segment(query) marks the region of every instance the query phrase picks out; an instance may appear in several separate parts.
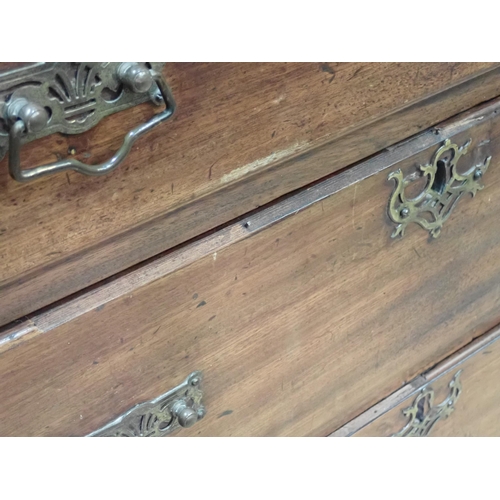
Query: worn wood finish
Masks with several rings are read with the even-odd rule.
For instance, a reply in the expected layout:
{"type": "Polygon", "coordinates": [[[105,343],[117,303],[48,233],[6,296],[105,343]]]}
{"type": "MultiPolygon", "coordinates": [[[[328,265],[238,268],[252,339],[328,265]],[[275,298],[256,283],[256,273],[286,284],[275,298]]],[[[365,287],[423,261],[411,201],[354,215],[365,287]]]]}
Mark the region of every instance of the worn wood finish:
{"type": "Polygon", "coordinates": [[[194,369],[205,373],[207,417],[181,435],[326,435],[376,403],[415,376],[500,322],[500,221],[497,216],[500,209],[500,102],[494,102],[414,139],[213,234],[128,273],[6,331],[1,343],[0,384],[0,435],[84,435],[96,429],[140,401],[150,400],[174,386],[194,369]],[[460,144],[471,138],[474,163],[490,153],[493,158],[484,180],[487,187],[474,198],[461,200],[437,240],[429,241],[426,231],[412,226],[402,240],[391,240],[392,227],[385,213],[393,185],[386,180],[389,172],[398,168],[414,170],[416,164],[425,164],[447,136],[460,144]]]}
{"type": "Polygon", "coordinates": [[[492,331],[476,340],[438,365],[427,373],[419,377],[390,397],[379,403],[359,417],[332,434],[333,437],[349,436],[364,437],[377,437],[390,436],[400,431],[408,421],[402,411],[412,405],[418,393],[429,386],[434,390],[436,405],[446,399],[449,393],[449,382],[457,372],[461,370],[460,378],[462,391],[454,406],[456,410],[446,419],[439,420],[429,435],[439,437],[487,437],[500,436],[500,386],[498,382],[500,375],[500,328],[496,327],[492,331]]]}
{"type": "MultiPolygon", "coordinates": [[[[0,324],[5,324],[138,263],[380,150],[452,115],[500,94],[500,70],[497,65],[480,63],[398,64],[339,63],[335,64],[166,64],[165,75],[179,104],[176,116],[140,140],[123,165],[109,176],[93,179],[74,173],[54,175],[23,186],[9,179],[5,159],[0,166],[0,302],[0,324]]],[[[107,118],[92,130],[79,136],[52,136],[23,146],[23,165],[39,164],[67,155],[70,149],[83,161],[98,162],[108,157],[119,145],[126,131],[150,116],[151,106],[143,105],[107,118]]]]}

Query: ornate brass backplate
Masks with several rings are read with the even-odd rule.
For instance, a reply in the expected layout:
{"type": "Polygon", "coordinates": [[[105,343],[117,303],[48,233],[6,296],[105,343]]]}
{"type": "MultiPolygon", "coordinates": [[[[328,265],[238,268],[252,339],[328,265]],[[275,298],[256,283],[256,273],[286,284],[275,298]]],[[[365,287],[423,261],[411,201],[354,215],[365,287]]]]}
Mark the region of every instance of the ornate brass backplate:
{"type": "Polygon", "coordinates": [[[415,173],[405,178],[400,168],[388,176],[389,181],[394,179],[396,184],[389,202],[388,211],[390,219],[397,225],[391,237],[403,236],[408,225],[413,222],[427,230],[433,238],[438,238],[444,223],[448,218],[459,200],[464,194],[469,193],[473,196],[484,187],[481,181],[490,164],[491,156],[487,157],[483,163],[471,166],[465,173],[461,174],[457,169],[457,164],[461,157],[467,154],[471,141],[459,147],[447,139],[434,155],[430,163],[419,167],[420,172],[428,179],[423,191],[414,198],[407,198],[405,190],[415,179],[415,173]]]}
{"type": "Polygon", "coordinates": [[[77,63],[37,63],[0,73],[0,161],[9,149],[9,171],[12,178],[20,182],[26,182],[64,171],[71,170],[90,176],[104,175],[114,170],[126,157],[137,139],[171,117],[175,111],[175,102],[170,89],[161,72],[164,63],[113,62],[94,63],[81,62],[77,63]],[[97,165],[89,165],[71,157],[43,165],[27,168],[21,168],[21,145],[53,133],[74,134],[85,132],[97,124],[103,117],[150,100],[157,105],[163,104],[165,108],[162,112],[154,114],[148,121],[136,126],[125,135],[122,145],[107,161],[97,165]]]}
{"type": "MultiPolygon", "coordinates": [[[[30,130],[22,137],[22,144],[58,132],[68,134],[77,134],[87,131],[108,115],[151,100],[151,92],[134,92],[119,78],[118,69],[121,63],[85,63],[37,63],[0,74],[0,161],[8,149],[9,124],[7,122],[6,110],[9,104],[18,99],[23,99],[29,102],[35,102],[46,110],[49,116],[48,124],[39,130],[30,130]]],[[[143,63],[146,68],[151,68],[160,72],[165,63],[143,63]]],[[[151,91],[159,92],[155,85],[151,91]]]]}
{"type": "Polygon", "coordinates": [[[439,405],[435,405],[435,397],[434,390],[430,387],[424,388],[416,398],[413,405],[403,410],[403,414],[410,419],[407,425],[392,437],[427,437],[437,422],[448,417],[455,410],[455,404],[459,397],[462,391],[460,379],[461,370],[455,374],[449,385],[450,389],[450,395],[439,405]]]}
{"type": "Polygon", "coordinates": [[[206,412],[202,402],[203,393],[201,385],[202,379],[202,373],[198,371],[190,374],[183,383],[155,399],[138,405],[129,410],[119,417],[88,436],[111,437],[154,437],[168,435],[180,427],[190,427],[203,418],[206,412]]]}

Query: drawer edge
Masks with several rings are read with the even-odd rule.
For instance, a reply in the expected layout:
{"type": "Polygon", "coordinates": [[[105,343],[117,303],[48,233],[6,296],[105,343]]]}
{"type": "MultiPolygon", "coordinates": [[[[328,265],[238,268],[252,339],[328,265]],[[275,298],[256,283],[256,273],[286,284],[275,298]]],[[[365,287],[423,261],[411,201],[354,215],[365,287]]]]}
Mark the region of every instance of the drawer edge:
{"type": "MultiPolygon", "coordinates": [[[[0,353],[40,334],[45,333],[84,314],[96,309],[117,298],[187,266],[208,255],[216,255],[218,251],[261,231],[351,186],[385,170],[402,160],[440,143],[449,137],[462,132],[496,115],[500,109],[500,98],[465,114],[459,119],[422,133],[411,140],[402,143],[310,187],[303,189],[217,231],[159,256],[153,260],[142,264],[78,294],[60,303],[32,315],[20,322],[14,322],[0,329],[0,353]]],[[[11,294],[11,300],[21,300],[17,295],[11,294]]]]}
{"type": "Polygon", "coordinates": [[[454,370],[466,360],[476,355],[481,351],[500,339],[500,324],[488,332],[472,341],[468,344],[446,358],[433,367],[417,377],[397,391],[387,397],[332,433],[327,437],[348,437],[352,436],[379,418],[405,401],[413,397],[425,386],[430,384],[450,372],[454,370]]]}
{"type": "Polygon", "coordinates": [[[340,170],[439,122],[500,94],[500,65],[491,69],[485,70],[425,98],[408,104],[370,122],[361,123],[324,143],[316,143],[307,151],[295,152],[290,156],[268,164],[265,169],[248,176],[243,180],[233,182],[214,193],[202,197],[191,203],[172,210],[166,214],[111,237],[104,241],[42,267],[34,269],[0,285],[0,299],[3,303],[0,320],[2,326],[67,297],[127,269],[216,228],[256,208],[340,170]],[[259,186],[266,185],[265,193],[259,186]],[[320,160],[325,157],[329,159],[325,162],[320,160]]]}

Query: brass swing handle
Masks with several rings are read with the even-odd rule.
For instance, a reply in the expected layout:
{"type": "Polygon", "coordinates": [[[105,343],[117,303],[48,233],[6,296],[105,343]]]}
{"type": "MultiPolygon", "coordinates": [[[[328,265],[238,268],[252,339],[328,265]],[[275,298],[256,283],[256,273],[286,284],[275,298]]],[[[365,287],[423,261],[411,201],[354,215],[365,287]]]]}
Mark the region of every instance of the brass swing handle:
{"type": "Polygon", "coordinates": [[[138,126],[127,133],[120,148],[110,159],[103,163],[95,165],[89,165],[72,158],[65,159],[52,163],[27,169],[21,169],[20,160],[21,141],[24,134],[28,132],[37,132],[43,129],[49,122],[49,116],[44,107],[22,98],[15,99],[7,108],[7,116],[12,124],[9,131],[9,172],[14,179],[20,182],[25,182],[48,175],[68,170],[73,170],[85,175],[96,176],[107,174],[115,169],[125,158],[138,138],[172,116],[175,110],[176,105],[170,89],[165,81],[159,73],[151,69],[145,69],[134,63],[123,63],[118,70],[119,79],[134,93],[141,94],[149,92],[155,82],[160,92],[165,106],[164,111],[155,115],[148,121],[138,126]]]}

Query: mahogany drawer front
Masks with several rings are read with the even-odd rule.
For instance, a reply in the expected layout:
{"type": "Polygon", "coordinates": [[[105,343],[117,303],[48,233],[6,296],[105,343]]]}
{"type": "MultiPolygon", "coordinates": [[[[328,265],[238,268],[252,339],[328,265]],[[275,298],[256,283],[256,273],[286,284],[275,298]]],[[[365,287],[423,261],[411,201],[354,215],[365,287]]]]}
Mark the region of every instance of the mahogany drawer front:
{"type": "Polygon", "coordinates": [[[499,323],[500,269],[500,102],[496,101],[417,137],[212,234],[176,250],[9,329],[0,340],[0,435],[87,435],[137,404],[154,399],[178,384],[196,369],[204,374],[206,417],[181,435],[326,435],[404,385],[407,381],[499,323]],[[471,140],[468,153],[459,159],[458,170],[467,170],[492,158],[483,176],[484,186],[473,199],[465,195],[451,211],[437,239],[412,221],[403,237],[390,238],[396,226],[388,217],[387,207],[396,183],[387,176],[401,168],[409,176],[428,163],[447,140],[460,146],[471,140]]]}
{"type": "Polygon", "coordinates": [[[333,434],[333,436],[379,437],[388,436],[484,437],[500,436],[500,388],[498,381],[500,374],[500,327],[495,329],[477,340],[439,365],[428,373],[419,377],[403,388],[333,434]]]}
{"type": "MultiPolygon", "coordinates": [[[[301,64],[166,64],[163,73],[179,106],[174,116],[138,140],[122,165],[106,177],[87,177],[72,171],[50,176],[22,185],[7,177],[7,159],[1,162],[0,270],[0,326],[24,316],[229,221],[294,190],[357,161],[479,103],[500,95],[499,65],[484,63],[363,64],[359,63],[301,64]],[[323,158],[309,153],[321,146],[323,158]]],[[[149,103],[107,117],[86,133],[71,136],[53,135],[22,146],[22,163],[25,168],[73,155],[84,162],[96,163],[108,159],[133,127],[145,121],[155,112],[149,103]]]]}

